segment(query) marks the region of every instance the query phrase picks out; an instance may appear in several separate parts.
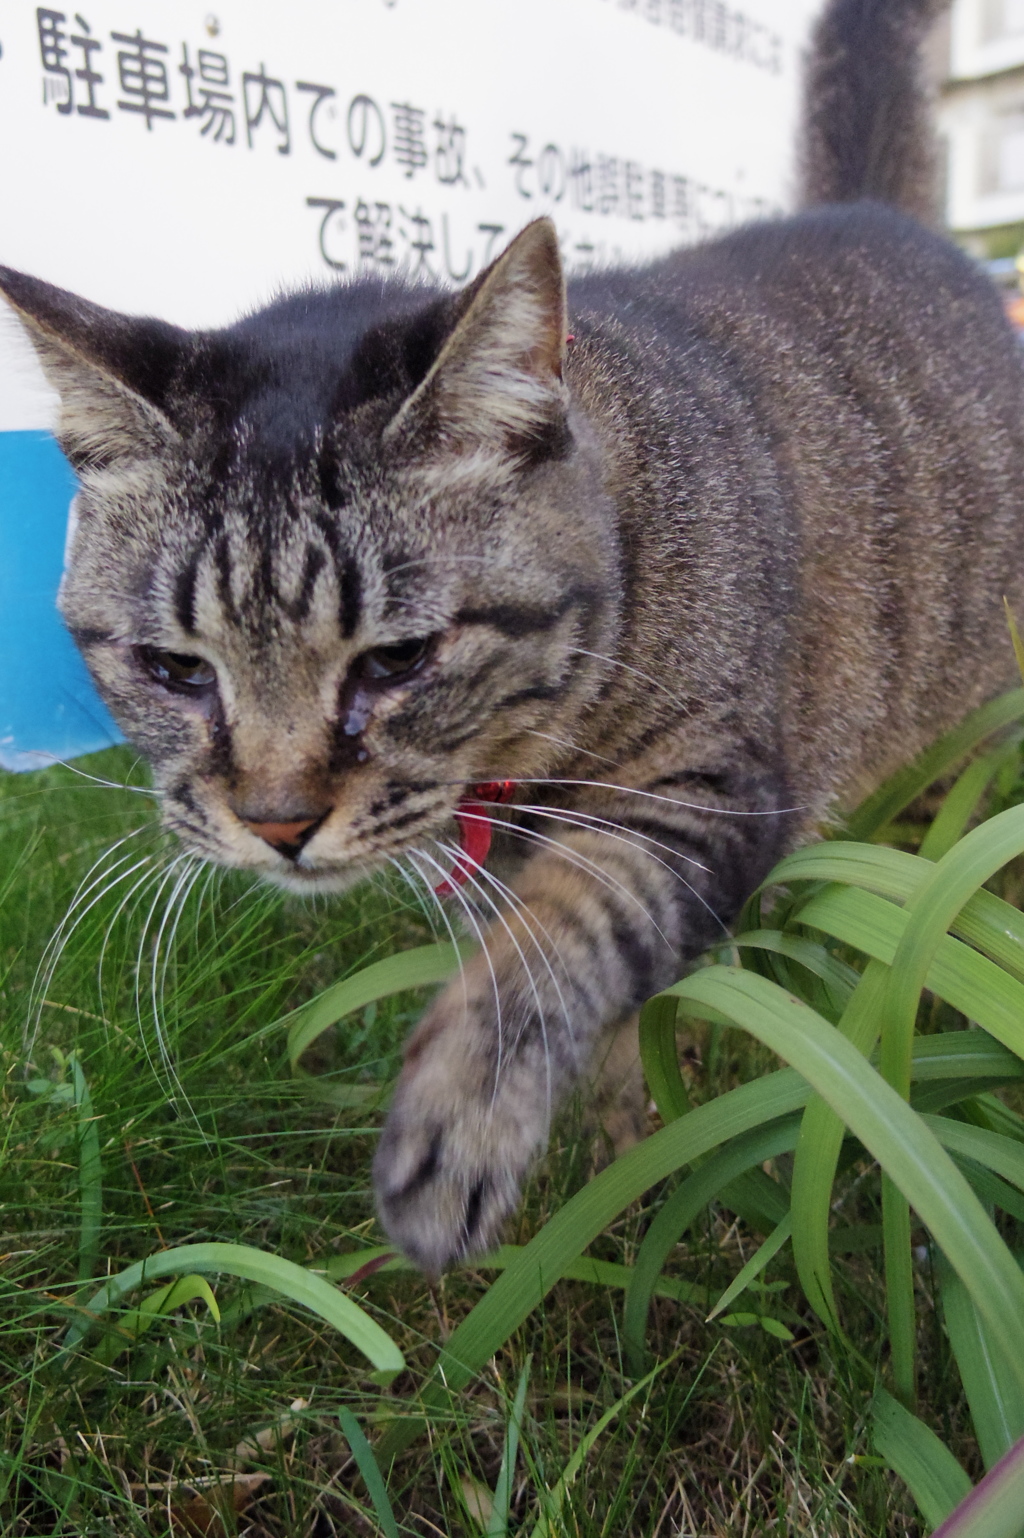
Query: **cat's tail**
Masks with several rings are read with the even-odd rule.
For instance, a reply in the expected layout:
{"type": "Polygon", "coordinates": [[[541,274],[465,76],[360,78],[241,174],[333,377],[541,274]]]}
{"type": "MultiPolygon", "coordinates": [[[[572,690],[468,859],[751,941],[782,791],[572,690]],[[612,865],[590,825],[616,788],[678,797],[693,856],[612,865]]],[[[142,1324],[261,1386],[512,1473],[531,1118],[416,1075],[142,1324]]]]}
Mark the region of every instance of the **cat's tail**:
{"type": "Polygon", "coordinates": [[[814,30],[807,68],[801,148],[802,200],[804,206],[876,198],[929,223],[937,223],[939,206],[934,135],[922,53],[924,36],[949,0],[828,0],[814,30]]]}

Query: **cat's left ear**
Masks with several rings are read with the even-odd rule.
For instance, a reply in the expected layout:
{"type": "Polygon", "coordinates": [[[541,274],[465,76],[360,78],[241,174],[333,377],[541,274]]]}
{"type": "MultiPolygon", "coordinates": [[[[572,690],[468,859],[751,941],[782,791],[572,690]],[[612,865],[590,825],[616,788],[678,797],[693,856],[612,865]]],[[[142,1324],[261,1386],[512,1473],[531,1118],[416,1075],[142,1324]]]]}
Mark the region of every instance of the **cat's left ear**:
{"type": "Polygon", "coordinates": [[[529,457],[565,428],[566,393],[562,380],[566,330],[565,286],[554,225],[545,217],[530,224],[466,292],[469,301],[428,374],[386,429],[384,441],[408,438],[430,450],[461,454],[484,448],[516,458],[529,457]]]}
{"type": "Polygon", "coordinates": [[[162,321],[128,316],[110,311],[46,282],[8,268],[0,267],[0,297],[7,299],[24,326],[47,377],[62,399],[57,437],[74,467],[81,470],[115,461],[160,453],[177,434],[168,414],[167,401],[188,342],[188,333],[162,321]]]}

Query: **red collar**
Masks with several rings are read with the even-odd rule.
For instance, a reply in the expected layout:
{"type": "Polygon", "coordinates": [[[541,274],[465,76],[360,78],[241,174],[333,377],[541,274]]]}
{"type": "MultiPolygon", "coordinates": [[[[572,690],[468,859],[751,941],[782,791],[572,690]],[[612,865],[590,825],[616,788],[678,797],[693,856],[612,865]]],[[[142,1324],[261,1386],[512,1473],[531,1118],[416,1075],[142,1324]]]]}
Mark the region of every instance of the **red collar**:
{"type": "Polygon", "coordinates": [[[492,835],[492,819],[485,806],[508,803],[516,791],[515,781],[480,782],[472,787],[455,808],[455,817],[459,828],[460,852],[448,877],[434,888],[436,895],[444,897],[453,895],[472,873],[483,865],[489,851],[492,835]]]}

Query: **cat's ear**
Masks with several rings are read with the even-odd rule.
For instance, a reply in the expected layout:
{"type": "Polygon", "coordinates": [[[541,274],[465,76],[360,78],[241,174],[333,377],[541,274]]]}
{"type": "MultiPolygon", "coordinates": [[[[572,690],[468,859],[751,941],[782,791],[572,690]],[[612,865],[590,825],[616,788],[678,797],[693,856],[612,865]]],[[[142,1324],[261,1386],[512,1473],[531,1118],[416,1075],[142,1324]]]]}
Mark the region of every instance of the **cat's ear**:
{"type": "Polygon", "coordinates": [[[545,218],[532,222],[464,293],[461,315],[426,377],[389,425],[385,439],[410,438],[432,449],[463,454],[483,449],[517,458],[530,455],[564,430],[566,395],[562,380],[566,330],[565,285],[553,223],[545,218]]]}
{"type": "Polygon", "coordinates": [[[121,459],[157,454],[177,435],[167,413],[167,398],[185,351],[189,334],[161,321],[122,315],[105,309],[46,282],[0,266],[0,296],[6,299],[22,322],[47,377],[61,398],[58,439],[76,470],[103,465],[121,459]]]}

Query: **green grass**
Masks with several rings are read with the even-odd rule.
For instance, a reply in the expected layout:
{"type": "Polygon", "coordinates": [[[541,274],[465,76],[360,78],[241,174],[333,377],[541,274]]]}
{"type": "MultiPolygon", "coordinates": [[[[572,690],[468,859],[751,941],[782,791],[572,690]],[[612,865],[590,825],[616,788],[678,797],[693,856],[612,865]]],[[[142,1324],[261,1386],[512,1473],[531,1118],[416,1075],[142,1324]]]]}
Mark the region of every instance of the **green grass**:
{"type": "MultiPolygon", "coordinates": [[[[997,1106],[1018,1104],[1012,1047],[957,1064],[955,1084],[923,1038],[966,1026],[950,1002],[911,991],[885,1008],[881,1071],[896,1083],[916,1050],[917,1110],[942,1116],[993,1235],[988,1264],[958,1283],[955,1237],[949,1264],[892,1192],[884,1199],[873,1160],[791,1074],[772,1077],[791,1017],[760,1041],[728,1005],[738,989],[769,1014],[777,992],[795,993],[829,1025],[842,1017],[871,1102],[870,1031],[845,1014],[868,955],[902,946],[918,976],[944,988],[946,916],[907,896],[913,867],[833,841],[791,867],[788,881],[745,915],[746,943],[649,1010],[644,1051],[664,1130],[594,1179],[579,1106],[569,1108],[511,1232],[502,1270],[468,1266],[433,1289],[399,1263],[366,1266],[384,1240],[374,1222],[368,1174],[386,1086],[397,1070],[402,1040],[428,994],[354,981],[359,1008],[316,1034],[292,1072],[287,1015],[349,974],[440,939],[405,892],[382,882],[317,907],[205,872],[162,931],[164,907],[188,872],[156,830],[150,799],[57,770],[0,780],[0,1386],[0,1530],[4,1535],[210,1533],[220,1534],[462,1533],[879,1535],[929,1532],[940,1508],[918,1507],[883,1459],[914,1481],[906,1450],[914,1438],[932,1478],[940,1442],[975,1482],[1003,1449],[1016,1411],[1016,1382],[961,1384],[956,1358],[976,1359],[986,1297],[1001,1275],[998,1241],[1018,1247],[1024,1197],[1014,1198],[1012,1159],[990,1169],[982,1135],[1016,1137],[997,1106]],[[235,1275],[216,1246],[245,1246],[323,1273],[390,1336],[406,1366],[385,1384],[346,1330],[264,1282],[235,1275]],[[181,1245],[193,1248],[177,1293],[157,1272],[107,1310],[103,1281],[181,1245]],[[777,1247],[712,1322],[706,1317],[771,1232],[777,1247]],[[835,1149],[836,1186],[799,1145],[809,1135],[835,1149]],[[874,1395],[910,1384],[916,1394],[914,1423],[874,1395]],[[48,975],[48,943],[70,912],[81,915],[48,975]],[[797,1218],[796,1253],[778,1224],[797,1218]]],[[[1013,817],[1023,795],[1019,752],[1005,750],[933,826],[908,803],[922,786],[908,776],[855,827],[862,840],[883,817],[907,850],[923,835],[958,860],[977,805],[1013,817]]],[[[965,910],[971,958],[996,951],[988,1010],[1014,1009],[1014,942],[993,940],[985,903],[965,910]]],[[[119,749],[78,766],[106,780],[143,784],[130,754],[119,749]]],[[[988,883],[1016,902],[1020,864],[988,883]]],[[[892,976],[882,958],[864,976],[892,976]]],[[[923,772],[944,773],[949,751],[923,772]]]]}

